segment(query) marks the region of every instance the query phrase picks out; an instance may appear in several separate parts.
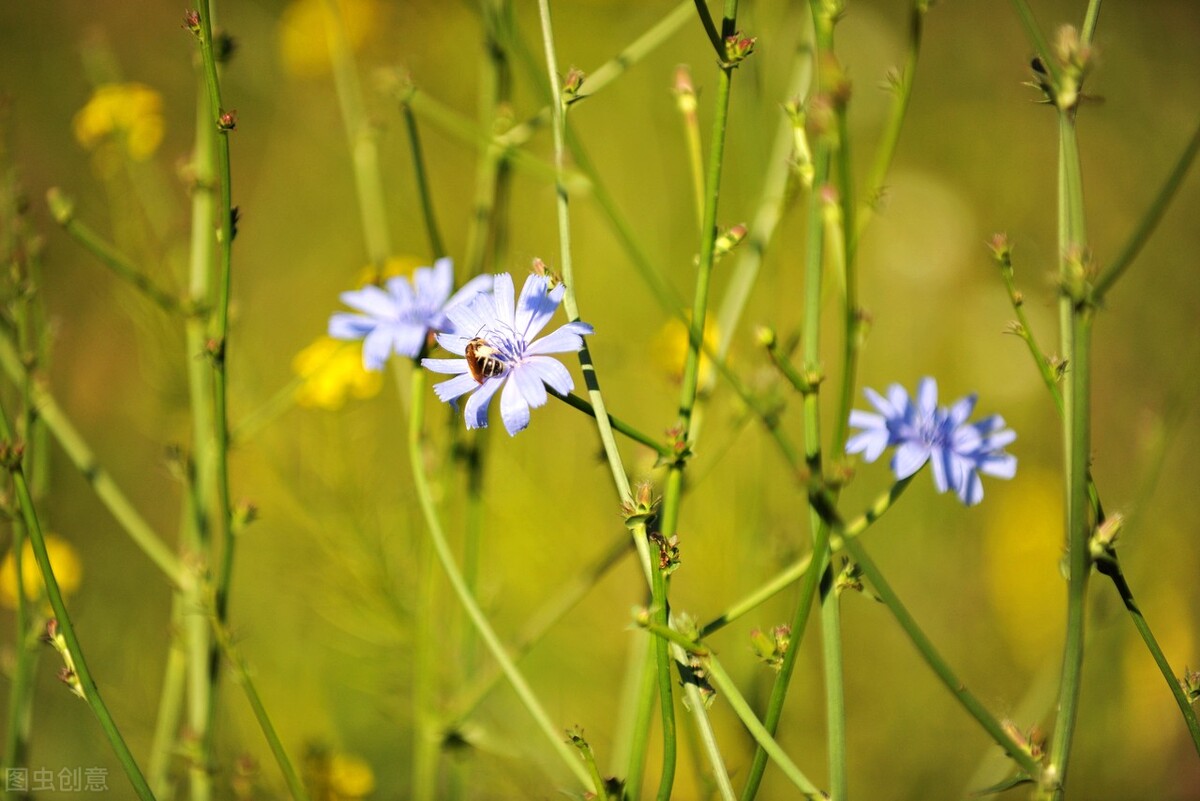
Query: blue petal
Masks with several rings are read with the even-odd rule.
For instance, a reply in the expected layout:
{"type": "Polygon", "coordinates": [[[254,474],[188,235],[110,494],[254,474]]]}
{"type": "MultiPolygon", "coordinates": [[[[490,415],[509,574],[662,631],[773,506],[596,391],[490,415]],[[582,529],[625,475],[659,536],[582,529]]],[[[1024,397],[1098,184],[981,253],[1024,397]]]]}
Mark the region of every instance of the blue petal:
{"type": "Polygon", "coordinates": [[[527,342],[540,333],[553,315],[561,301],[565,288],[561,284],[552,291],[548,291],[548,279],[532,274],[526,281],[517,304],[515,321],[517,333],[527,342]]]}
{"type": "Polygon", "coordinates": [[[495,321],[509,331],[515,333],[514,320],[514,285],[511,275],[507,273],[494,275],[493,287],[495,314],[495,321]]]}
{"type": "Polygon", "coordinates": [[[445,304],[451,293],[453,286],[453,263],[450,258],[444,257],[437,260],[432,268],[419,268],[413,273],[417,299],[423,307],[440,309],[445,304]]]}
{"type": "Polygon", "coordinates": [[[978,462],[978,471],[993,477],[1004,479],[1014,479],[1017,468],[1017,460],[1014,455],[1003,453],[989,454],[978,462]]]}
{"type": "Polygon", "coordinates": [[[876,461],[889,444],[889,436],[887,428],[866,430],[852,437],[847,441],[846,450],[847,454],[863,453],[863,458],[868,462],[876,461]]]}
{"type": "MultiPolygon", "coordinates": [[[[547,394],[543,383],[537,372],[536,367],[532,367],[526,363],[521,363],[512,368],[512,380],[529,406],[535,408],[543,406],[547,401],[547,394]]],[[[503,397],[502,399],[502,412],[503,410],[503,397]]]]}
{"type": "Polygon", "coordinates": [[[452,379],[435,384],[433,388],[439,399],[444,402],[449,402],[471,391],[479,386],[470,374],[461,374],[452,379]]]}
{"type": "Polygon", "coordinates": [[[447,311],[460,305],[471,301],[478,295],[491,289],[493,283],[491,275],[480,275],[475,277],[462,286],[446,303],[443,308],[447,311]]]}
{"type": "Polygon", "coordinates": [[[389,319],[394,318],[397,314],[396,300],[388,293],[376,286],[370,285],[359,290],[347,291],[340,294],[341,301],[352,308],[373,317],[389,319]]]}
{"type": "Polygon", "coordinates": [[[459,355],[465,355],[465,349],[470,337],[462,335],[458,333],[440,333],[436,335],[436,340],[441,347],[450,352],[459,355]]]}
{"type": "Polygon", "coordinates": [[[380,326],[375,329],[364,338],[363,345],[363,365],[366,370],[376,371],[381,370],[391,354],[393,343],[393,331],[388,327],[380,326]]]}
{"type": "Polygon", "coordinates": [[[579,351],[583,346],[582,335],[588,335],[594,333],[591,325],[580,322],[573,322],[560,327],[546,336],[528,345],[524,352],[528,355],[539,355],[579,351]]]}
{"type": "MultiPolygon", "coordinates": [[[[897,407],[886,398],[867,386],[863,391],[868,400],[884,417],[891,418],[898,416],[897,407]]],[[[905,402],[907,402],[907,395],[904,394],[905,402]]],[[[893,388],[898,388],[898,385],[893,385],[893,388]]],[[[905,391],[901,388],[899,388],[902,393],[905,391]]]]}
{"type": "Polygon", "coordinates": [[[937,404],[937,385],[935,380],[930,377],[925,377],[920,382],[918,386],[917,399],[917,409],[919,413],[927,416],[931,416],[936,412],[937,404]]]}
{"type": "Polygon", "coordinates": [[[977,395],[973,393],[956,402],[950,409],[948,417],[954,427],[960,426],[969,418],[973,411],[977,400],[977,395]]]}
{"type": "Polygon", "coordinates": [[[378,321],[373,318],[357,314],[343,313],[336,313],[331,316],[328,325],[328,335],[336,339],[349,340],[358,340],[364,337],[378,325],[378,321]]]}
{"type": "Polygon", "coordinates": [[[397,276],[389,279],[386,283],[387,292],[391,295],[397,308],[402,309],[412,308],[416,303],[417,297],[408,279],[403,276],[397,276]]]}
{"type": "Polygon", "coordinates": [[[505,382],[505,375],[486,379],[470,397],[465,405],[464,416],[467,429],[486,428],[488,423],[488,407],[492,398],[505,382]]]}
{"type": "Polygon", "coordinates": [[[927,445],[917,442],[904,442],[899,445],[893,457],[892,468],[897,479],[904,479],[915,474],[930,459],[930,450],[927,445]]]}
{"type": "Polygon", "coordinates": [[[573,380],[567,368],[555,359],[547,356],[534,356],[524,359],[523,368],[535,373],[540,380],[561,396],[568,394],[574,387],[573,380]]]}
{"type": "MultiPolygon", "coordinates": [[[[495,324],[495,310],[490,296],[486,294],[477,294],[468,302],[459,304],[447,309],[446,314],[450,324],[450,331],[461,337],[464,347],[466,342],[495,324]]],[[[448,348],[462,354],[462,349],[456,350],[448,348]]],[[[447,345],[442,341],[443,347],[447,345]]]]}
{"type": "Polygon", "coordinates": [[[959,498],[965,505],[970,506],[976,505],[982,500],[984,492],[982,482],[977,473],[972,469],[963,480],[962,484],[958,489],[957,493],[959,498]]]}
{"type": "Polygon", "coordinates": [[[947,461],[947,454],[943,449],[938,449],[931,454],[931,458],[933,478],[936,489],[940,494],[945,492],[951,487],[950,474],[950,470],[947,461]]]}
{"type": "Polygon", "coordinates": [[[528,426],[530,419],[530,407],[519,387],[515,381],[509,381],[501,395],[501,415],[506,429],[510,436],[514,436],[528,426]]]}
{"type": "Polygon", "coordinates": [[[461,374],[470,372],[466,359],[446,359],[424,358],[421,362],[422,366],[434,373],[447,374],[461,374]]]}

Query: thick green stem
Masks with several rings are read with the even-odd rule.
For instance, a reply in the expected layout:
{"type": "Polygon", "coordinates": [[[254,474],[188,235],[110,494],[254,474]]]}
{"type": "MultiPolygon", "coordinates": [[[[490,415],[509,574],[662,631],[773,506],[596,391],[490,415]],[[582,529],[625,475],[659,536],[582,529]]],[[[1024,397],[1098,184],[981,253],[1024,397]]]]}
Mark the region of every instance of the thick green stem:
{"type": "Polygon", "coordinates": [[[416,119],[410,106],[401,107],[409,140],[416,182],[431,253],[437,258],[447,254],[437,225],[431,189],[428,182],[424,159],[416,119]]]}
{"type": "MultiPolygon", "coordinates": [[[[212,370],[215,486],[217,495],[219,530],[219,560],[214,585],[214,607],[218,623],[224,625],[227,621],[235,548],[229,475],[228,372],[229,309],[232,279],[233,214],[229,135],[237,124],[233,114],[226,112],[223,105],[213,37],[212,0],[202,0],[199,4],[199,25],[197,33],[200,43],[204,78],[209,100],[210,123],[215,130],[216,170],[215,179],[219,189],[217,207],[217,234],[218,256],[214,327],[206,348],[212,370]]],[[[210,656],[210,688],[206,727],[201,740],[201,765],[204,770],[213,750],[213,724],[216,714],[220,663],[214,652],[210,656]]],[[[209,552],[213,556],[217,552],[215,540],[209,552]]]]}
{"type": "Polygon", "coordinates": [[[1094,310],[1085,300],[1087,290],[1083,287],[1087,237],[1083,209],[1083,188],[1073,109],[1059,112],[1059,137],[1060,151],[1059,180],[1060,316],[1063,352],[1067,359],[1068,371],[1064,403],[1066,413],[1063,434],[1066,481],[1066,530],[1068,577],[1067,626],[1055,724],[1045,789],[1056,798],[1062,797],[1076,721],[1082,678],[1087,590],[1091,566],[1088,543],[1092,522],[1088,518],[1088,484],[1090,449],[1090,415],[1091,327],[1094,310]]]}
{"type": "MultiPolygon", "coordinates": [[[[138,797],[144,801],[153,801],[155,797],[135,760],[102,698],[91,672],[71,621],[49,558],[44,537],[26,478],[21,466],[19,453],[13,453],[13,431],[6,411],[0,408],[0,445],[6,452],[7,466],[11,476],[23,523],[43,579],[47,597],[57,620],[57,628],[63,639],[74,668],[74,675],[66,678],[73,684],[77,682],[78,691],[92,710],[138,797]]],[[[18,587],[18,593],[23,592],[23,587],[18,587]]]]}

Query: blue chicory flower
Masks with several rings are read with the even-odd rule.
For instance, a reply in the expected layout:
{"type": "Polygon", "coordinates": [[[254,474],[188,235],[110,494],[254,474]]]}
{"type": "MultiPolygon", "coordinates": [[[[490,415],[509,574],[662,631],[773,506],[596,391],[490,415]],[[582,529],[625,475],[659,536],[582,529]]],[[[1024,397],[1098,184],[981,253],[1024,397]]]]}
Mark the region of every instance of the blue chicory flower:
{"type": "Polygon", "coordinates": [[[470,281],[452,296],[453,280],[453,267],[451,258],[439,258],[432,267],[419,267],[414,271],[412,283],[404,276],[390,278],[383,287],[369,285],[361,289],[342,293],[341,301],[362,314],[336,313],[329,319],[328,332],[332,338],[347,340],[363,339],[363,365],[366,370],[381,370],[392,353],[411,358],[417,357],[425,346],[429,332],[450,332],[450,324],[447,314],[454,307],[470,300],[490,286],[490,276],[480,276],[470,281]]]}
{"type": "Polygon", "coordinates": [[[896,447],[891,466],[898,480],[910,477],[931,460],[935,486],[940,493],[952,488],[963,503],[969,506],[979,503],[984,494],[980,474],[1007,479],[1014,478],[1018,460],[1002,449],[1016,439],[1016,433],[1006,428],[1002,416],[994,415],[975,423],[967,423],[976,403],[976,394],[968,395],[948,407],[937,406],[937,385],[933,378],[925,377],[919,384],[915,405],[902,385],[894,384],[889,387],[886,398],[868,388],[863,392],[879,414],[855,410],[851,411],[850,425],[862,430],[848,440],[846,453],[862,453],[867,462],[875,462],[887,447],[896,447]]]}
{"type": "Polygon", "coordinates": [[[545,276],[529,275],[514,306],[514,283],[510,274],[500,274],[493,277],[492,293],[479,294],[471,301],[448,310],[447,315],[456,332],[439,334],[437,340],[447,350],[464,358],[453,359],[424,358],[421,365],[434,372],[456,376],[433,387],[441,401],[454,402],[463,395],[473,392],[466,402],[464,412],[466,427],[470,429],[487,427],[490,400],[504,386],[500,401],[501,416],[508,434],[514,435],[528,426],[531,408],[541,407],[548,399],[546,386],[561,396],[573,390],[573,380],[565,366],[549,354],[576,352],[583,347],[582,336],[594,333],[592,326],[582,322],[567,323],[539,339],[534,339],[546,325],[562,301],[565,289],[561,284],[551,290],[545,276]],[[476,376],[468,362],[467,345],[477,346],[481,341],[488,348],[489,368],[476,376]]]}

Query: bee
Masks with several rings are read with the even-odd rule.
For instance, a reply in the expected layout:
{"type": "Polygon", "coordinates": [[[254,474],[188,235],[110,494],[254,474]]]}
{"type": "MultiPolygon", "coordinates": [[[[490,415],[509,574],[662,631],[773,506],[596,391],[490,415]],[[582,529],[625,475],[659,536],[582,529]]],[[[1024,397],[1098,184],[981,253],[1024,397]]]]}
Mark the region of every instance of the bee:
{"type": "Polygon", "coordinates": [[[507,365],[499,355],[499,350],[494,347],[481,337],[475,337],[468,341],[465,348],[465,356],[470,373],[476,382],[482,384],[486,378],[494,377],[501,374],[507,369],[507,365]]]}

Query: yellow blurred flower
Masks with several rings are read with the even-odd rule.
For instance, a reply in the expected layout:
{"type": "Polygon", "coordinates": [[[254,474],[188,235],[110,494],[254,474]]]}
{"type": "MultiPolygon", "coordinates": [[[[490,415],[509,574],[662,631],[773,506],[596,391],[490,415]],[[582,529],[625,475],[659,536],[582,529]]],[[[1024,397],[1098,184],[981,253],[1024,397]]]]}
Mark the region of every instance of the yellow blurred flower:
{"type": "Polygon", "coordinates": [[[164,129],[161,95],[153,89],[140,83],[107,84],[97,87],[84,107],[75,115],[73,123],[74,135],[82,146],[90,150],[111,137],[118,137],[130,157],[137,161],[145,160],[153,154],[162,140],[164,129]]]}
{"type": "Polygon", "coordinates": [[[326,336],[321,336],[295,356],[292,363],[293,370],[303,381],[296,393],[296,400],[299,406],[332,410],[341,409],[349,395],[362,400],[378,394],[382,384],[382,373],[368,370],[363,367],[361,342],[345,342],[326,336]]]}
{"type": "Polygon", "coordinates": [[[1058,647],[1065,624],[1065,583],[1060,568],[1063,546],[1063,506],[1060,476],[1043,469],[1024,467],[1014,490],[989,497],[987,505],[991,514],[987,522],[984,544],[987,591],[1005,639],[1016,661],[1030,669],[1035,669],[1058,647]]]}
{"type": "MultiPolygon", "coordinates": [[[[672,318],[659,331],[654,340],[653,350],[655,361],[675,381],[681,381],[685,367],[689,343],[689,331],[682,321],[672,318]]],[[[710,315],[705,321],[704,334],[704,344],[715,353],[719,343],[719,330],[710,315]]],[[[710,383],[713,377],[713,367],[708,357],[701,353],[699,367],[699,384],[703,387],[710,383]]]]}
{"type": "MultiPolygon", "coordinates": [[[[326,35],[327,23],[322,0],[293,0],[283,11],[280,23],[280,53],[286,71],[298,77],[315,77],[330,72],[330,54],[326,35]]],[[[337,0],[349,47],[357,52],[379,27],[381,12],[379,0],[337,0]]]]}
{"type": "Polygon", "coordinates": [[[372,283],[380,283],[389,278],[400,276],[411,276],[417,267],[425,266],[426,262],[416,256],[404,255],[389,257],[386,261],[381,275],[371,264],[363,267],[358,276],[358,284],[360,288],[372,283]]]}
{"type": "Polygon", "coordinates": [[[329,761],[329,786],[331,797],[343,801],[353,801],[367,797],[375,789],[375,777],[369,764],[363,759],[355,755],[337,753],[329,761]]]}
{"type": "MultiPolygon", "coordinates": [[[[45,539],[47,552],[61,592],[66,596],[78,590],[82,575],[82,566],[76,550],[68,542],[54,534],[47,533],[45,539]]],[[[21,563],[24,594],[27,599],[36,600],[44,594],[43,579],[30,542],[26,539],[21,563]]],[[[11,548],[0,564],[0,604],[7,608],[15,608],[17,603],[16,561],[11,548]]]]}

